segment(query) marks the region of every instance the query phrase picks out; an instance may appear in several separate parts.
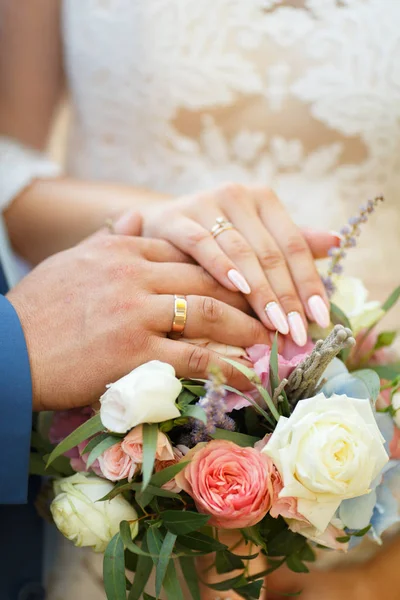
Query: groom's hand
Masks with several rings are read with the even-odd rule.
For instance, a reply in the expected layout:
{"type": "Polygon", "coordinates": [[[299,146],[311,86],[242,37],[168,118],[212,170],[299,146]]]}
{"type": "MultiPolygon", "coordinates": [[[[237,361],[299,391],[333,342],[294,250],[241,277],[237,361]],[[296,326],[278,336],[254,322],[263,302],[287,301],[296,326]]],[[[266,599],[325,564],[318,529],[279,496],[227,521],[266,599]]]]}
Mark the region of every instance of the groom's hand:
{"type": "Polygon", "coordinates": [[[26,339],[31,363],[34,410],[64,409],[88,404],[98,399],[107,383],[114,381],[142,363],[155,359],[166,361],[174,366],[179,376],[204,378],[212,364],[219,366],[231,384],[244,389],[249,383],[218,355],[207,349],[168,338],[174,315],[174,294],[187,296],[187,318],[184,334],[186,338],[207,337],[217,342],[244,347],[257,343],[268,343],[269,339],[266,329],[255,319],[242,312],[243,300],[240,294],[227,291],[200,267],[184,262],[187,258],[166,242],[118,235],[98,235],[71,249],[49,258],[30,273],[8,295],[20,318],[26,339]]]}

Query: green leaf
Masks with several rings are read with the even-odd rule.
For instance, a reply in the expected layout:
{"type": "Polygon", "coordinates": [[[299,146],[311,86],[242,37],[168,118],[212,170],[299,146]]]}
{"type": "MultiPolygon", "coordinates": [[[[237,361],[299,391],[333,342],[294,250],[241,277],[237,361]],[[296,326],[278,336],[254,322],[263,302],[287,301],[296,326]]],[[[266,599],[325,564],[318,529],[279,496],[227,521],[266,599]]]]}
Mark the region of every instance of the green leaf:
{"type": "Polygon", "coordinates": [[[302,549],[306,543],[306,539],[301,535],[293,533],[288,528],[279,533],[272,539],[268,539],[268,556],[281,557],[296,553],[302,550],[302,549]]]}
{"type": "Polygon", "coordinates": [[[315,562],[316,558],[315,552],[314,551],[311,546],[307,543],[304,547],[298,554],[302,561],[309,562],[315,562]]]}
{"type": "Polygon", "coordinates": [[[125,569],[130,571],[134,573],[135,572],[136,572],[138,560],[138,555],[134,554],[128,550],[125,550],[124,557],[125,555],[125,569]]]}
{"type": "Polygon", "coordinates": [[[170,466],[154,474],[153,475],[150,481],[150,486],[160,487],[168,482],[172,479],[190,463],[190,460],[186,460],[170,466]]]}
{"type": "Polygon", "coordinates": [[[271,418],[258,404],[252,397],[241,392],[230,386],[226,385],[224,385],[224,389],[231,392],[235,393],[239,395],[247,400],[251,406],[253,406],[255,410],[261,414],[270,425],[275,426],[275,423],[271,418]]]}
{"type": "Polygon", "coordinates": [[[247,585],[247,581],[243,574],[237,576],[223,581],[218,583],[213,584],[207,583],[207,587],[217,591],[225,591],[235,589],[247,585]]]}
{"type": "Polygon", "coordinates": [[[51,453],[47,462],[47,467],[57,458],[78,445],[80,443],[105,429],[101,422],[100,415],[97,414],[77,428],[77,429],[68,436],[61,442],[56,447],[51,453]]]}
{"type": "MultiPolygon", "coordinates": [[[[145,491],[154,496],[166,497],[181,500],[180,494],[154,486],[149,484],[145,491]]],[[[131,483],[130,486],[131,489],[137,491],[141,491],[141,483],[131,483]]]]}
{"type": "MultiPolygon", "coordinates": [[[[148,581],[153,568],[153,562],[152,558],[145,556],[141,555],[138,559],[137,565],[132,587],[128,596],[128,600],[139,600],[142,596],[143,591],[148,581]]],[[[148,548],[146,539],[144,539],[142,543],[142,549],[144,552],[148,552],[148,548]]]]}
{"type": "Polygon", "coordinates": [[[298,554],[290,554],[286,559],[286,563],[289,569],[297,573],[307,573],[310,571],[309,570],[305,564],[303,563],[298,554]]]}
{"type": "Polygon", "coordinates": [[[103,563],[103,577],[105,590],[108,600],[126,600],[125,570],[124,557],[124,547],[119,532],[110,541],[105,551],[103,563]]]}
{"type": "Polygon", "coordinates": [[[230,572],[234,570],[244,569],[244,563],[239,557],[227,550],[226,551],[218,552],[216,554],[216,561],[215,561],[217,573],[222,574],[230,572]]]}
{"type": "Polygon", "coordinates": [[[400,297],[400,287],[399,285],[392,293],[384,303],[383,302],[382,309],[386,312],[387,312],[396,304],[400,297]]]}
{"type": "Polygon", "coordinates": [[[182,589],[179,581],[177,575],[173,561],[171,560],[168,566],[164,581],[164,588],[166,592],[168,600],[185,600],[183,596],[182,589]]]}
{"type": "Polygon", "coordinates": [[[143,455],[142,472],[143,474],[141,491],[144,492],[152,477],[154,465],[157,446],[158,430],[157,424],[143,424],[143,455]]]}
{"type": "Polygon", "coordinates": [[[143,600],[158,600],[155,597],[150,595],[145,592],[143,594],[143,600]]]}
{"type": "Polygon", "coordinates": [[[178,542],[184,546],[192,550],[197,550],[201,552],[210,553],[223,550],[227,550],[227,546],[223,544],[214,538],[197,531],[194,531],[185,535],[179,535],[178,542]]]}
{"type": "MultiPolygon", "coordinates": [[[[201,397],[205,396],[206,392],[204,385],[198,384],[191,381],[183,381],[182,383],[183,387],[196,397],[201,397]]],[[[178,405],[180,405],[181,400],[181,396],[179,396],[178,399],[178,405]]]]}
{"type": "Polygon", "coordinates": [[[266,552],[267,548],[266,543],[262,535],[258,526],[256,525],[241,529],[241,533],[246,541],[250,541],[260,548],[264,549],[266,552]]]}
{"type": "Polygon", "coordinates": [[[93,449],[90,453],[87,460],[86,467],[90,468],[95,461],[109,448],[118,443],[121,439],[114,436],[109,435],[99,443],[93,449]]]}
{"type": "Polygon", "coordinates": [[[56,468],[52,467],[47,468],[43,458],[41,455],[35,452],[31,452],[29,459],[29,474],[33,475],[46,476],[51,475],[57,477],[59,474],[56,468]]]}
{"type": "Polygon", "coordinates": [[[156,595],[157,599],[159,598],[166,573],[177,537],[176,535],[168,531],[165,537],[160,551],[159,558],[157,563],[156,572],[156,595]]]}
{"type": "Polygon", "coordinates": [[[182,414],[182,417],[185,418],[190,417],[201,421],[202,423],[207,424],[207,416],[203,408],[199,406],[195,405],[189,405],[182,414]]]}
{"type": "Polygon", "coordinates": [[[256,384],[256,387],[259,392],[266,403],[271,413],[276,421],[279,421],[280,416],[281,416],[276,408],[270,395],[266,389],[261,385],[256,384]]]}
{"type": "Polygon", "coordinates": [[[199,579],[196,568],[195,559],[192,557],[181,557],[179,561],[182,573],[185,580],[188,588],[191,594],[192,600],[201,600],[200,590],[199,585],[199,579]]]}
{"type": "Polygon", "coordinates": [[[109,437],[109,432],[104,432],[106,433],[101,433],[92,438],[83,449],[81,453],[82,455],[86,454],[90,454],[91,451],[101,442],[109,437]]]}
{"type": "Polygon", "coordinates": [[[330,305],[331,320],[333,324],[341,324],[346,327],[351,329],[351,324],[348,318],[345,314],[338,306],[331,302],[330,305]]]}
{"type": "Polygon", "coordinates": [[[256,442],[260,441],[260,438],[255,437],[240,433],[217,428],[212,436],[214,439],[218,439],[227,440],[233,442],[239,446],[244,447],[253,447],[256,442]]]}
{"type": "Polygon", "coordinates": [[[168,510],[160,513],[160,516],[166,528],[173,533],[177,535],[183,535],[199,529],[207,523],[210,517],[206,515],[191,511],[168,510]]]}
{"type": "Polygon", "coordinates": [[[143,550],[133,542],[132,537],[130,526],[127,521],[122,521],[120,524],[120,535],[123,543],[126,549],[132,553],[141,556],[147,556],[151,558],[151,555],[143,550]]]}
{"type": "Polygon", "coordinates": [[[384,331],[380,333],[379,334],[374,347],[374,350],[377,350],[381,348],[391,346],[395,340],[397,335],[397,331],[384,331]]]}
{"type": "Polygon", "coordinates": [[[39,451],[42,451],[47,454],[50,454],[53,449],[53,444],[47,439],[43,438],[41,434],[36,431],[31,431],[31,447],[39,451]]]}
{"type": "Polygon", "coordinates": [[[362,369],[364,370],[352,371],[351,375],[361,380],[366,386],[372,402],[376,401],[379,395],[380,391],[380,381],[379,377],[376,372],[370,369],[362,369]]]}
{"type": "Polygon", "coordinates": [[[264,585],[264,579],[261,579],[250,583],[244,586],[235,588],[235,592],[241,596],[246,600],[251,600],[256,599],[256,600],[260,598],[261,591],[264,585]]]}
{"type": "Polygon", "coordinates": [[[337,541],[340,543],[348,543],[350,541],[351,537],[352,536],[346,535],[348,536],[341,536],[336,538],[336,542],[337,541]]]}
{"type": "Polygon", "coordinates": [[[368,368],[376,372],[378,376],[382,379],[390,381],[396,378],[400,373],[400,362],[384,365],[369,366],[368,368]]]}
{"type": "Polygon", "coordinates": [[[151,554],[154,565],[157,565],[163,541],[163,538],[159,529],[155,526],[150,526],[146,534],[146,539],[148,548],[151,554]]]}
{"type": "Polygon", "coordinates": [[[352,534],[353,536],[358,537],[362,537],[371,529],[372,525],[370,523],[369,525],[358,531],[352,534]]]}
{"type": "Polygon", "coordinates": [[[121,481],[114,485],[114,486],[112,490],[103,497],[102,498],[97,501],[99,502],[103,502],[111,499],[123,493],[131,490],[131,484],[126,482],[127,481],[121,481]]]}
{"type": "Polygon", "coordinates": [[[277,387],[278,387],[280,382],[278,372],[278,356],[277,333],[274,337],[274,341],[271,348],[270,357],[269,367],[270,365],[269,375],[272,394],[277,387]]]}
{"type": "Polygon", "coordinates": [[[222,360],[223,360],[241,372],[251,383],[256,384],[261,384],[261,380],[254,370],[238,362],[228,358],[222,356],[222,360]]]}

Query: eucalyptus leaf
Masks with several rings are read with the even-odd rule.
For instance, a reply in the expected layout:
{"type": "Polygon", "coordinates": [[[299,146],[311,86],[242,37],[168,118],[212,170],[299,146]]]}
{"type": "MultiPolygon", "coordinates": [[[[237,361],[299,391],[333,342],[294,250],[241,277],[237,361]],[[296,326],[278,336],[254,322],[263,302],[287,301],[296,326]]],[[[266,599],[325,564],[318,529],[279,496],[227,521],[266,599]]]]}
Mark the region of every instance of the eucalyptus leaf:
{"type": "Polygon", "coordinates": [[[199,585],[199,579],[196,568],[195,559],[192,557],[181,557],[179,561],[182,573],[193,600],[201,600],[200,590],[199,585]]]}
{"type": "Polygon", "coordinates": [[[141,491],[144,492],[152,477],[157,447],[158,432],[158,428],[157,424],[143,424],[143,448],[142,477],[142,482],[141,491]]]}
{"type": "Polygon", "coordinates": [[[109,438],[109,434],[110,433],[106,432],[105,433],[101,433],[93,437],[86,445],[81,452],[82,455],[88,454],[100,443],[105,439],[109,438]]]}
{"type": "Polygon", "coordinates": [[[251,383],[256,384],[261,384],[261,380],[254,370],[246,366],[241,363],[231,359],[222,356],[222,360],[223,360],[241,372],[251,383]]]}
{"type": "Polygon", "coordinates": [[[160,516],[166,528],[172,533],[179,535],[183,535],[199,529],[208,523],[210,516],[191,511],[173,510],[168,510],[160,513],[160,516]]]}
{"type": "Polygon", "coordinates": [[[390,295],[387,300],[383,303],[382,308],[385,312],[387,312],[396,304],[400,297],[400,286],[398,286],[390,295]]]}
{"type": "Polygon", "coordinates": [[[130,526],[127,521],[122,521],[120,524],[120,533],[121,539],[124,545],[124,547],[132,553],[141,556],[147,556],[151,558],[151,555],[143,550],[137,545],[133,542],[132,537],[130,526]]]}
{"type": "Polygon", "coordinates": [[[174,564],[172,560],[170,560],[166,573],[164,580],[164,589],[167,595],[168,600],[185,600],[183,596],[182,589],[179,581],[177,575],[174,564]]]}
{"type": "Polygon", "coordinates": [[[225,591],[230,590],[241,587],[247,585],[247,581],[244,575],[242,574],[237,576],[223,581],[215,584],[206,583],[207,587],[217,591],[225,591]]]}
{"type": "Polygon", "coordinates": [[[159,530],[156,526],[152,526],[148,528],[146,535],[146,540],[149,551],[152,557],[153,562],[155,566],[157,565],[163,541],[163,536],[159,530]]]}
{"type": "Polygon", "coordinates": [[[153,475],[150,481],[150,486],[160,487],[168,482],[172,479],[182,470],[190,463],[190,460],[185,460],[170,466],[154,474],[153,475]]]}
{"type": "Polygon", "coordinates": [[[108,600],[126,600],[125,568],[124,557],[124,546],[119,533],[117,533],[110,541],[105,551],[103,563],[103,574],[104,586],[107,597],[108,600]]]}
{"type": "Polygon", "coordinates": [[[166,573],[168,567],[175,543],[177,536],[174,534],[168,531],[163,541],[162,548],[161,546],[159,557],[156,568],[156,595],[157,599],[159,598],[166,573]]]}
{"type": "Polygon", "coordinates": [[[351,324],[348,318],[345,314],[338,306],[331,302],[330,305],[331,320],[333,324],[340,324],[346,327],[351,329],[351,324]]]}
{"type": "Polygon", "coordinates": [[[368,390],[369,396],[372,402],[375,403],[379,395],[380,391],[380,381],[379,377],[376,372],[370,369],[362,369],[364,370],[352,371],[351,375],[361,380],[366,386],[368,390]]]}
{"type": "Polygon", "coordinates": [[[272,399],[266,388],[265,388],[261,385],[256,384],[256,387],[259,392],[266,403],[271,413],[276,421],[279,421],[280,415],[272,400],[272,399]]]}
{"type": "Polygon", "coordinates": [[[400,362],[390,364],[382,365],[375,365],[369,366],[369,369],[377,373],[380,378],[385,380],[390,381],[396,378],[400,373],[400,362]]]}
{"type": "Polygon", "coordinates": [[[255,410],[261,414],[270,425],[275,426],[275,423],[273,419],[266,413],[250,395],[247,395],[232,387],[224,384],[224,388],[228,391],[232,392],[239,395],[247,400],[251,406],[253,406],[255,410]]]}
{"type": "Polygon", "coordinates": [[[193,531],[184,535],[179,535],[178,540],[181,544],[185,546],[189,549],[207,553],[211,553],[216,551],[227,550],[227,546],[212,537],[205,534],[199,531],[193,531]]]}
{"type": "MultiPolygon", "coordinates": [[[[140,600],[142,596],[145,587],[148,581],[152,571],[153,567],[153,561],[150,557],[141,555],[138,559],[137,564],[136,570],[133,582],[132,587],[128,596],[128,600],[140,600]]],[[[142,549],[145,553],[149,551],[146,538],[142,541],[142,549]]]]}
{"type": "Polygon", "coordinates": [[[95,461],[109,448],[117,444],[121,439],[114,436],[109,435],[93,448],[88,457],[86,465],[87,468],[90,468],[95,461]]]}
{"type": "Polygon", "coordinates": [[[279,382],[278,367],[278,354],[277,333],[274,337],[274,341],[270,352],[269,371],[269,375],[271,390],[273,395],[275,389],[279,386],[280,380],[279,382]]]}
{"type": "Polygon", "coordinates": [[[184,418],[190,417],[198,420],[205,424],[207,424],[207,416],[203,408],[197,405],[189,405],[184,411],[181,416],[184,418]]]}
{"type": "Polygon", "coordinates": [[[217,573],[222,574],[230,572],[236,570],[240,569],[244,569],[244,564],[242,560],[237,556],[231,552],[227,550],[228,551],[217,552],[215,561],[216,569],[217,573]]]}
{"type": "Polygon", "coordinates": [[[253,447],[256,442],[260,441],[260,438],[240,433],[217,428],[211,436],[215,439],[219,439],[231,441],[239,446],[244,447],[253,447]]]}
{"type": "Polygon", "coordinates": [[[84,423],[57,445],[50,455],[47,462],[48,467],[55,459],[64,454],[82,442],[105,429],[101,422],[100,415],[97,414],[84,423]]]}

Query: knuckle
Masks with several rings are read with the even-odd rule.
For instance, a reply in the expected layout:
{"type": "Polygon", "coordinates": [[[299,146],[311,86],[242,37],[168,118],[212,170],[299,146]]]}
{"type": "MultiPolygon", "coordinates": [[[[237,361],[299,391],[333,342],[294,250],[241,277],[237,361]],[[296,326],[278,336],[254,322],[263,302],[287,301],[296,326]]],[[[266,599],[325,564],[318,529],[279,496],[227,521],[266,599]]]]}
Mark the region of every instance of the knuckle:
{"type": "Polygon", "coordinates": [[[286,246],[287,254],[290,256],[305,255],[309,255],[309,250],[306,242],[301,235],[293,235],[288,238],[286,242],[286,246]]]}
{"type": "Polygon", "coordinates": [[[189,372],[193,375],[199,375],[207,372],[208,365],[209,361],[208,358],[208,354],[202,347],[195,346],[190,349],[188,356],[188,366],[189,372]]]}
{"type": "Polygon", "coordinates": [[[205,241],[206,240],[208,240],[210,236],[208,231],[204,229],[196,229],[196,230],[187,234],[187,244],[189,248],[192,248],[205,241]]]}
{"type": "Polygon", "coordinates": [[[204,269],[200,267],[199,271],[201,283],[201,289],[205,291],[203,292],[208,294],[209,293],[212,297],[216,294],[220,287],[215,278],[211,275],[204,269]]]}
{"type": "Polygon", "coordinates": [[[228,182],[221,185],[220,191],[224,197],[230,200],[240,201],[244,199],[246,195],[247,190],[245,186],[239,183],[235,182],[228,182]]]}
{"type": "Polygon", "coordinates": [[[214,324],[219,322],[222,317],[222,306],[220,302],[211,297],[206,297],[206,296],[201,299],[201,314],[204,320],[210,324],[214,324]]]}
{"type": "Polygon", "coordinates": [[[300,307],[301,305],[297,296],[295,292],[293,291],[294,292],[289,292],[283,293],[278,296],[278,298],[280,302],[283,306],[288,306],[292,307],[297,306],[295,307],[300,307]]]}
{"type": "Polygon", "coordinates": [[[260,323],[260,322],[255,319],[251,318],[249,325],[249,333],[250,339],[258,340],[261,338],[265,337],[265,327],[263,327],[260,323]]]}
{"type": "Polygon", "coordinates": [[[230,252],[234,257],[247,258],[254,256],[254,252],[253,250],[240,235],[234,235],[230,241],[230,252]]]}
{"type": "Polygon", "coordinates": [[[265,271],[272,270],[283,267],[285,264],[285,260],[283,256],[279,250],[271,249],[265,249],[258,254],[258,258],[260,263],[262,267],[265,271]]]}

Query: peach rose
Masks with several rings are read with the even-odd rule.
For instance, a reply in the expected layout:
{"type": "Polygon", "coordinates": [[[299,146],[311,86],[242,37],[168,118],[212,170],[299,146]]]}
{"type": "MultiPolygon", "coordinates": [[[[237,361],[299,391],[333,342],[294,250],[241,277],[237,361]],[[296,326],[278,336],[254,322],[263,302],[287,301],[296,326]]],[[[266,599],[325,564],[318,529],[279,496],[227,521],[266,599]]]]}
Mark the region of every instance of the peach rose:
{"type": "Polygon", "coordinates": [[[106,450],[99,458],[99,464],[102,476],[111,481],[117,481],[127,478],[130,482],[137,469],[137,465],[128,454],[123,451],[121,442],[119,442],[106,450]]]}
{"type": "MultiPolygon", "coordinates": [[[[155,460],[155,472],[161,471],[170,466],[177,464],[184,456],[182,452],[178,448],[174,447],[173,448],[174,459],[170,460],[155,460]]],[[[181,492],[182,488],[178,485],[175,478],[173,478],[162,486],[163,489],[177,493],[181,492]]]]}
{"type": "Polygon", "coordinates": [[[251,526],[259,522],[266,514],[270,508],[274,494],[273,483],[275,475],[275,469],[271,460],[265,460],[267,456],[250,447],[242,448],[231,442],[223,440],[215,440],[208,443],[199,444],[184,457],[192,460],[175,478],[178,485],[194,499],[198,511],[211,516],[210,525],[226,529],[236,529],[251,526]]]}
{"type": "MultiPolygon", "coordinates": [[[[142,425],[139,425],[130,431],[123,440],[121,446],[123,451],[132,458],[135,463],[140,464],[142,463],[143,451],[143,434],[142,425]]],[[[174,455],[172,447],[167,436],[163,433],[159,431],[157,441],[156,460],[163,461],[167,461],[174,460],[174,455]]]]}

